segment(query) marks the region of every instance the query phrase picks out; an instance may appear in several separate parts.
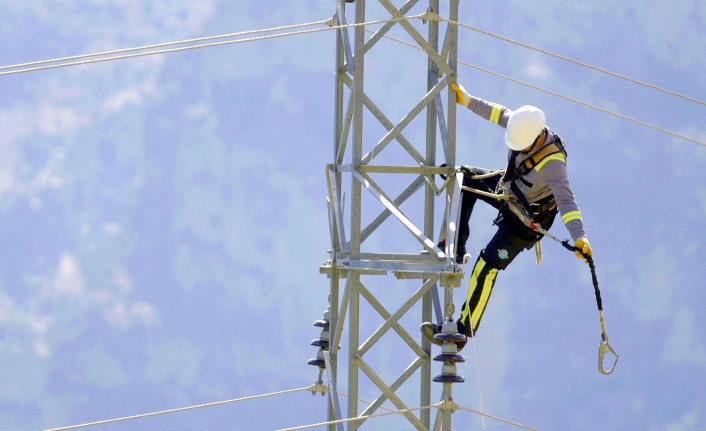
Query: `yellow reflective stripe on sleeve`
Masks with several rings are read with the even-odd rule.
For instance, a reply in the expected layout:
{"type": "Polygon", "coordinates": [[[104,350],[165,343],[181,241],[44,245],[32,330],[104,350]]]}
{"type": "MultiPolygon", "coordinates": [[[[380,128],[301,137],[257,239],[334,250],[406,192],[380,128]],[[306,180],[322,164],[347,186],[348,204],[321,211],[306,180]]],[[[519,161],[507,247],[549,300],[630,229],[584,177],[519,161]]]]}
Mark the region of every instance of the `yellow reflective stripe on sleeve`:
{"type": "Polygon", "coordinates": [[[491,113],[489,120],[491,122],[496,123],[494,124],[499,124],[500,116],[500,114],[504,106],[496,104],[494,104],[491,113]]]}
{"type": "Polygon", "coordinates": [[[562,220],[564,224],[566,224],[571,221],[574,220],[580,220],[582,219],[580,211],[576,210],[577,211],[572,211],[567,213],[562,216],[562,220]]]}
{"type": "Polygon", "coordinates": [[[563,153],[558,153],[547,157],[542,160],[536,167],[536,171],[540,171],[541,169],[548,161],[555,160],[562,161],[560,162],[566,163],[566,159],[563,153]]]}
{"type": "Polygon", "coordinates": [[[472,315],[472,327],[477,328],[480,318],[482,315],[487,304],[493,286],[494,280],[497,277],[498,270],[494,268],[489,271],[489,272],[485,279],[481,296],[480,300],[477,306],[472,315]]]}
{"type": "MultiPolygon", "coordinates": [[[[469,281],[469,288],[466,302],[469,303],[472,296],[477,286],[478,279],[486,263],[481,257],[477,262],[475,266],[471,277],[469,281]]],[[[466,322],[468,318],[469,312],[468,303],[466,307],[462,312],[461,317],[461,322],[466,322]]]]}

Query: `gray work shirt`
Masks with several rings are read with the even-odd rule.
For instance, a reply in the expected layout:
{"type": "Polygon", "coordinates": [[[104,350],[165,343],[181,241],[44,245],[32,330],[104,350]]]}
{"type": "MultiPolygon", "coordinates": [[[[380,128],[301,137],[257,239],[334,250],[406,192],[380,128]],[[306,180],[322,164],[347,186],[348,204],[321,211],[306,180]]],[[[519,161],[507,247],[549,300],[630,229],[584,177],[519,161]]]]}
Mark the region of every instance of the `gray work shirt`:
{"type": "MultiPolygon", "coordinates": [[[[524,179],[533,185],[529,186],[518,179],[515,183],[531,204],[551,195],[555,197],[562,220],[574,241],[586,235],[582,220],[581,214],[573,193],[570,188],[567,174],[566,159],[563,154],[559,153],[544,158],[533,170],[524,175],[524,179]]],[[[497,104],[475,97],[471,97],[469,109],[478,115],[500,126],[505,128],[513,112],[502,105],[497,104]]],[[[557,139],[555,134],[547,126],[547,135],[544,144],[527,154],[520,153],[516,159],[516,168],[540,149],[552,143],[557,139]]],[[[509,150],[508,157],[513,153],[509,150]]]]}

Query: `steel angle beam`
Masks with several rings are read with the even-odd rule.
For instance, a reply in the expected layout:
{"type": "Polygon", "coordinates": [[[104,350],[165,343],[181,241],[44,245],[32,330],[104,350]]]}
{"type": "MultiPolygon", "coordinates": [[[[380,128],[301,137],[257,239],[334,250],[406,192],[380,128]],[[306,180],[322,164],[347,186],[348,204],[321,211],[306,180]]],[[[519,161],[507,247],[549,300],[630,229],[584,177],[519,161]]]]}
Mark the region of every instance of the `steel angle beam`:
{"type": "MultiPolygon", "coordinates": [[[[349,73],[355,73],[355,63],[351,60],[353,60],[353,56],[351,51],[351,47],[349,34],[347,28],[339,29],[339,30],[343,36],[343,43],[345,52],[346,64],[347,69],[349,73]]],[[[337,7],[336,14],[337,20],[340,25],[347,25],[345,14],[345,6],[343,3],[344,0],[336,0],[337,7]]]]}
{"type": "MultiPolygon", "coordinates": [[[[414,362],[412,362],[402,374],[389,388],[393,392],[400,388],[425,362],[422,358],[416,358],[414,362]]],[[[361,413],[361,417],[372,415],[377,409],[385,403],[388,399],[387,395],[384,393],[374,401],[361,413]]]]}
{"type": "MultiPolygon", "coordinates": [[[[426,273],[428,275],[437,275],[441,273],[453,272],[455,264],[440,263],[436,264],[432,263],[410,263],[389,261],[367,260],[362,260],[352,259],[350,260],[344,260],[339,263],[350,271],[369,270],[382,270],[387,271],[410,272],[426,273]]],[[[418,277],[422,279],[427,277],[418,277]]]]}
{"type": "MultiPolygon", "coordinates": [[[[334,415],[335,420],[341,420],[342,418],[340,405],[337,388],[336,382],[332,372],[332,366],[331,355],[329,351],[324,351],[324,358],[325,362],[328,381],[329,396],[333,405],[334,415]]],[[[337,431],[345,431],[343,423],[339,423],[337,426],[337,431]]]]}
{"type": "MultiPolygon", "coordinates": [[[[429,359],[428,354],[420,347],[403,327],[397,322],[392,322],[392,328],[409,347],[420,357],[429,359]]],[[[372,295],[368,289],[361,285],[360,290],[361,294],[383,319],[387,320],[391,318],[391,315],[379,301],[372,295]]]]}
{"type": "MultiPolygon", "coordinates": [[[[431,60],[444,72],[448,75],[455,76],[456,74],[455,70],[450,67],[444,60],[415,29],[406,19],[398,22],[422,49],[426,52],[431,60]]],[[[403,16],[397,8],[388,0],[379,0],[382,6],[391,14],[393,18],[403,18],[403,16]]]]}
{"type": "Polygon", "coordinates": [[[358,349],[358,355],[361,357],[391,328],[395,325],[398,321],[414,304],[421,299],[423,295],[427,293],[436,281],[436,278],[432,278],[426,281],[414,294],[369,337],[358,349]]]}
{"type": "MultiPolygon", "coordinates": [[[[343,128],[340,140],[337,147],[336,160],[336,165],[342,164],[344,158],[348,140],[353,116],[353,97],[350,95],[345,115],[343,128]]],[[[355,91],[351,88],[351,94],[355,91]]],[[[346,77],[348,75],[342,74],[346,77]]]]}
{"type": "MultiPolygon", "coordinates": [[[[357,172],[372,173],[388,173],[411,174],[417,174],[430,175],[441,174],[448,175],[449,173],[453,173],[453,168],[444,167],[422,166],[414,167],[416,166],[394,166],[372,165],[363,165],[356,168],[357,172]]],[[[345,165],[341,165],[341,173],[346,169],[350,169],[345,165]]]]}
{"type": "MultiPolygon", "coordinates": [[[[439,95],[438,93],[434,100],[435,111],[437,115],[437,119],[439,126],[439,131],[441,136],[442,144],[444,152],[445,161],[448,165],[448,131],[445,118],[443,106],[440,93],[439,95]]],[[[436,74],[433,70],[430,74],[430,78],[432,82],[433,86],[438,85],[438,78],[436,74]]]]}
{"type": "Polygon", "coordinates": [[[351,174],[386,207],[412,234],[425,248],[436,255],[440,258],[444,258],[444,253],[428,238],[424,235],[420,229],[414,225],[390,199],[384,193],[366,174],[362,174],[352,169],[351,174]]]}
{"type": "Polygon", "coordinates": [[[447,254],[452,261],[455,261],[456,253],[457,237],[460,214],[461,193],[463,181],[463,173],[461,172],[456,173],[455,184],[452,182],[450,185],[453,189],[450,208],[446,225],[447,229],[446,241],[447,254]]]}
{"type": "MultiPolygon", "coordinates": [[[[389,209],[386,209],[367,226],[361,231],[361,243],[367,239],[392,213],[389,209]]],[[[411,183],[393,202],[394,205],[398,207],[401,205],[418,190],[423,184],[423,177],[420,176],[411,183]]]]}
{"type": "Polygon", "coordinates": [[[447,86],[450,81],[448,75],[440,83],[433,87],[415,107],[391,130],[380,140],[373,149],[362,158],[361,163],[365,165],[370,163],[392,140],[396,138],[401,131],[426,107],[431,103],[438,94],[447,86]]]}
{"type": "MultiPolygon", "coordinates": [[[[452,26],[451,24],[447,24],[447,25],[441,56],[444,62],[446,62],[449,53],[450,43],[449,33],[450,29],[452,26]]],[[[439,77],[443,76],[443,72],[439,69],[437,76],[439,77]]]]}
{"type": "MultiPolygon", "coordinates": [[[[364,105],[385,128],[389,132],[394,128],[394,124],[388,119],[371,99],[365,94],[363,94],[363,98],[364,105]]],[[[394,137],[413,159],[419,163],[424,163],[424,159],[407,139],[400,133],[399,133],[394,137]]],[[[345,74],[341,74],[341,79],[350,87],[352,87],[352,80],[345,74]]]]}
{"type": "MultiPolygon", "coordinates": [[[[412,254],[390,253],[360,253],[360,260],[371,260],[390,261],[405,262],[428,263],[444,263],[445,259],[440,259],[429,254],[420,254],[416,253],[412,254]]],[[[343,256],[344,260],[345,256],[343,256]]]]}
{"type": "MultiPolygon", "coordinates": [[[[369,51],[373,46],[377,42],[397,23],[395,22],[388,22],[381,28],[366,42],[365,47],[365,52],[369,51]]],[[[410,0],[403,5],[399,12],[401,15],[405,15],[410,10],[417,4],[419,0],[410,0]]]]}
{"type": "Polygon", "coordinates": [[[337,247],[336,236],[334,232],[334,219],[332,203],[330,197],[326,197],[327,205],[328,212],[327,210],[329,229],[331,250],[334,251],[337,247]]]}
{"type": "Polygon", "coordinates": [[[336,174],[335,173],[332,165],[327,165],[326,171],[329,196],[333,209],[335,226],[338,233],[338,238],[339,244],[342,249],[342,251],[347,252],[349,248],[344,249],[342,247],[348,247],[348,243],[346,239],[345,228],[343,222],[343,214],[341,206],[341,202],[337,188],[336,174]]]}
{"type": "MultiPolygon", "coordinates": [[[[319,267],[319,273],[322,274],[327,275],[328,278],[332,278],[334,270],[336,272],[339,279],[343,279],[348,278],[350,270],[347,268],[339,266],[334,266],[331,262],[327,262],[319,267]]],[[[360,275],[387,275],[388,271],[386,270],[360,269],[353,269],[360,275]]]]}
{"type": "MultiPolygon", "coordinates": [[[[407,410],[408,408],[397,396],[391,388],[384,383],[384,382],[359,355],[356,362],[358,366],[391,402],[400,410],[407,410]]],[[[402,413],[414,426],[417,430],[426,431],[427,427],[424,426],[419,419],[410,412],[402,413]]]]}

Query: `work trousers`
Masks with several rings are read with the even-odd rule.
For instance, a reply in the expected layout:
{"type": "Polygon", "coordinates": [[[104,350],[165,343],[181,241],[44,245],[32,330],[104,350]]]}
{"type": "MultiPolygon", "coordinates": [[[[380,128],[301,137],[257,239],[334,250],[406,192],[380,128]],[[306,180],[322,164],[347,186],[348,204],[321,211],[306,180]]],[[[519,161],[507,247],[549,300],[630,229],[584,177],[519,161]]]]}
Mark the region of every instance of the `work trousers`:
{"type": "MultiPolygon", "coordinates": [[[[474,265],[470,279],[468,293],[462,308],[461,317],[457,320],[458,331],[468,336],[475,335],[492,292],[498,272],[507,268],[517,255],[523,251],[532,248],[536,242],[540,240],[542,236],[528,228],[513,214],[504,208],[499,201],[463,190],[459,226],[459,241],[456,248],[465,250],[465,244],[469,235],[469,223],[475,203],[479,199],[489,204],[501,212],[495,223],[498,229],[494,236],[481,252],[474,265]]],[[[481,180],[472,179],[470,175],[479,175],[490,172],[481,168],[469,168],[462,185],[480,190],[494,193],[501,175],[481,180]]],[[[535,222],[539,224],[546,230],[550,229],[556,215],[556,209],[534,215],[535,222]]]]}

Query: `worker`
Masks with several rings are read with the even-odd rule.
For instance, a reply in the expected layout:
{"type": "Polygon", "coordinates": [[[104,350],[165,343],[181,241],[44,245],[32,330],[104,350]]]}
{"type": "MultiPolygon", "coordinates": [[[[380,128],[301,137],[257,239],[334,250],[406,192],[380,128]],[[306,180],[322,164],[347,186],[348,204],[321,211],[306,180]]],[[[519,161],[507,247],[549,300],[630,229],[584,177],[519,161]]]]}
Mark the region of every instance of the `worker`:
{"type": "MultiPolygon", "coordinates": [[[[486,178],[491,171],[474,167],[463,167],[464,177],[462,186],[494,194],[499,193],[510,194],[535,223],[548,231],[558,212],[577,248],[587,255],[592,257],[592,250],[587,238],[580,211],[569,185],[566,163],[566,152],[562,139],[547,127],[545,115],[541,110],[533,106],[522,106],[514,112],[501,105],[472,96],[461,86],[453,83],[449,86],[456,94],[456,101],[481,117],[506,129],[505,142],[510,149],[507,168],[497,175],[486,178]],[[473,176],[484,176],[480,180],[473,176]]],[[[458,332],[466,336],[475,336],[492,292],[498,271],[506,269],[519,253],[534,246],[543,237],[527,226],[500,200],[462,190],[462,197],[457,246],[457,259],[463,259],[469,234],[469,221],[476,201],[480,199],[499,210],[498,218],[493,222],[499,229],[477,258],[470,277],[468,293],[457,323],[458,332]]],[[[421,325],[422,335],[434,344],[442,345],[432,337],[441,331],[441,325],[426,322],[421,325]]],[[[459,350],[464,347],[467,340],[458,343],[459,350]]],[[[575,256],[585,259],[577,250],[575,256]]]]}

